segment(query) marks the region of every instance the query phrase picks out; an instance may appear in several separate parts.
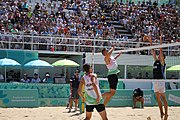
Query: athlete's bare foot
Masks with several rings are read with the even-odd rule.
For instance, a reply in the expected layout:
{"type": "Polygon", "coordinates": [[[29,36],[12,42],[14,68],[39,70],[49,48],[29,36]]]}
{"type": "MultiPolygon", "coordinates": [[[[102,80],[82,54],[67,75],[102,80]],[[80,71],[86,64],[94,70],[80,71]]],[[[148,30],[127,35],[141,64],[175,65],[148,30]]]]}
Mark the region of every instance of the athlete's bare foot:
{"type": "Polygon", "coordinates": [[[163,118],[165,114],[163,113],[161,113],[161,119],[163,120],[163,118]]]}
{"type": "Polygon", "coordinates": [[[165,114],[164,116],[164,120],[167,120],[168,118],[168,114],[165,114]]]}

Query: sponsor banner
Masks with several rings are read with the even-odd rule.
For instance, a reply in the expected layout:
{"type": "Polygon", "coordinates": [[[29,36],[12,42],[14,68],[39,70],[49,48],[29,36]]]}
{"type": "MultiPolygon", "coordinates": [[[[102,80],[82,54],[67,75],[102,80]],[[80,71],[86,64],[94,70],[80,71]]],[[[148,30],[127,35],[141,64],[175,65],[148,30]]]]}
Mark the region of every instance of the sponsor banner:
{"type": "Polygon", "coordinates": [[[168,105],[173,106],[180,106],[180,90],[168,90],[170,91],[166,91],[166,96],[168,101],[168,105]]]}
{"type": "Polygon", "coordinates": [[[152,106],[156,104],[156,98],[154,92],[151,90],[143,90],[144,94],[144,105],[147,106],[152,106]]]}
{"type": "MultiPolygon", "coordinates": [[[[100,89],[109,89],[109,82],[106,80],[99,80],[99,83],[100,89]]],[[[117,89],[123,89],[124,88],[124,84],[123,81],[119,81],[117,87],[117,89]]]]}
{"type": "Polygon", "coordinates": [[[37,89],[38,91],[38,97],[41,98],[67,98],[69,97],[70,89],[70,85],[68,84],[50,84],[46,83],[48,84],[38,83],[39,84],[35,83],[0,83],[0,89],[37,89]]]}
{"type": "Polygon", "coordinates": [[[68,104],[69,100],[69,98],[39,98],[39,106],[42,107],[47,107],[60,106],[66,106],[68,104]]]}
{"type": "Polygon", "coordinates": [[[35,90],[28,90],[24,89],[18,90],[16,89],[12,90],[14,89],[9,90],[1,89],[0,92],[0,107],[37,107],[39,106],[38,101],[38,92],[35,88],[35,90]]]}
{"type": "MultiPolygon", "coordinates": [[[[67,104],[69,96],[69,91],[70,87],[69,84],[44,84],[38,83],[40,84],[22,83],[0,83],[0,107],[27,107],[48,106],[64,106],[67,104]]],[[[116,107],[125,106],[125,107],[129,106],[133,107],[133,99],[132,101],[133,90],[125,90],[123,89],[119,90],[119,88],[108,104],[108,106],[116,107]]],[[[166,96],[168,101],[168,105],[171,106],[180,106],[180,90],[167,90],[166,92],[166,96]]],[[[154,92],[151,90],[143,90],[144,92],[145,106],[157,106],[157,104],[154,92]]],[[[106,89],[101,89],[102,94],[103,93],[109,91],[108,88],[106,89]]]]}
{"type": "Polygon", "coordinates": [[[132,90],[117,90],[116,93],[111,99],[108,104],[108,106],[114,107],[117,106],[132,106],[133,104],[132,100],[132,96],[131,96],[133,92],[132,90]]]}
{"type": "MultiPolygon", "coordinates": [[[[132,108],[133,104],[133,90],[117,90],[116,93],[111,99],[108,104],[109,107],[117,107],[124,106],[124,107],[131,106],[132,108]]],[[[166,95],[169,107],[170,106],[180,106],[180,90],[167,90],[166,93],[166,95]]],[[[143,90],[144,94],[144,101],[145,99],[144,104],[146,106],[157,106],[157,103],[155,95],[153,91],[151,90],[143,90]]],[[[109,91],[110,90],[101,90],[102,93],[109,91]]]]}

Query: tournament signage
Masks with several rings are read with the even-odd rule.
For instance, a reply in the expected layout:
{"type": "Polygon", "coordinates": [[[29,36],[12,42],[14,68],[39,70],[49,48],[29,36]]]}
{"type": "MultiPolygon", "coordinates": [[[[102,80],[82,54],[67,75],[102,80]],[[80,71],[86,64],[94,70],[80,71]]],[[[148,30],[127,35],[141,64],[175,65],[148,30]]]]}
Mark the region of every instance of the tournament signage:
{"type": "MultiPolygon", "coordinates": [[[[31,94],[32,96],[34,93],[28,93],[29,91],[27,90],[36,90],[35,93],[36,93],[37,91],[38,99],[38,106],[42,107],[45,106],[65,106],[69,100],[70,90],[70,85],[68,84],[45,84],[27,83],[1,83],[0,85],[0,89],[4,90],[3,91],[2,94],[0,91],[0,107],[11,107],[3,103],[6,103],[7,100],[9,103],[9,98],[8,100],[5,98],[7,98],[6,96],[10,94],[13,95],[17,95],[17,93],[15,92],[11,92],[5,93],[4,91],[10,90],[14,91],[16,90],[20,90],[24,95],[28,94],[27,95],[31,94]],[[5,102],[3,102],[4,100],[5,102]]],[[[21,98],[27,100],[26,97],[14,97],[15,101],[20,101],[19,99],[21,98]]],[[[16,107],[27,107],[29,106],[24,106],[24,104],[20,104],[23,106],[17,106],[16,107]]],[[[13,105],[12,107],[15,107],[13,105]]],[[[36,107],[36,102],[35,105],[36,107]]],[[[31,98],[30,96],[29,98],[31,98]]],[[[29,107],[31,107],[30,105],[29,107]]]]}
{"type": "MultiPolygon", "coordinates": [[[[122,106],[126,106],[124,107],[131,106],[132,108],[133,104],[133,90],[117,90],[116,93],[112,98],[108,104],[108,106],[115,106],[113,107],[122,106]]],[[[148,90],[144,91],[145,106],[150,106],[155,105],[156,102],[154,94],[151,90],[148,90]]],[[[102,90],[103,93],[107,91],[108,90],[102,90]]]]}
{"type": "MultiPolygon", "coordinates": [[[[29,84],[19,83],[1,83],[0,86],[0,107],[24,107],[53,106],[64,106],[68,103],[70,86],[68,85],[70,84],[35,84],[27,83],[29,84]]],[[[128,107],[128,106],[132,107],[133,105],[133,90],[118,89],[108,104],[108,106],[113,107],[119,107],[123,106],[128,107]]],[[[166,97],[168,101],[168,105],[171,106],[180,106],[180,90],[167,90],[166,93],[166,97]]],[[[157,104],[154,92],[151,90],[144,90],[143,89],[145,102],[144,101],[145,106],[157,106],[157,104]]],[[[108,82],[107,84],[104,80],[101,84],[100,82],[101,92],[103,93],[109,91],[108,86],[109,88],[108,82]]],[[[137,103],[137,106],[139,106],[139,103],[137,103]]],[[[122,88],[122,84],[118,84],[121,85],[122,88]]]]}
{"type": "Polygon", "coordinates": [[[14,89],[9,90],[5,89],[1,89],[0,92],[0,107],[37,107],[39,106],[38,101],[38,92],[36,89],[28,90],[24,89],[18,90],[16,89],[12,90],[14,89]]]}
{"type": "MultiPolygon", "coordinates": [[[[124,106],[124,107],[131,106],[132,108],[133,104],[133,90],[117,90],[115,95],[112,98],[108,104],[108,106],[113,107],[117,107],[124,106]]],[[[180,106],[180,90],[167,90],[166,93],[166,95],[169,107],[170,106],[180,106]]],[[[159,104],[157,104],[155,95],[153,91],[151,90],[143,90],[144,94],[144,101],[145,99],[144,104],[146,106],[156,106],[159,104]]],[[[109,91],[107,90],[101,90],[102,93],[109,91]]]]}
{"type": "Polygon", "coordinates": [[[166,95],[168,101],[168,105],[175,106],[176,106],[180,105],[180,90],[170,90],[172,91],[168,91],[167,90],[166,95]]]}

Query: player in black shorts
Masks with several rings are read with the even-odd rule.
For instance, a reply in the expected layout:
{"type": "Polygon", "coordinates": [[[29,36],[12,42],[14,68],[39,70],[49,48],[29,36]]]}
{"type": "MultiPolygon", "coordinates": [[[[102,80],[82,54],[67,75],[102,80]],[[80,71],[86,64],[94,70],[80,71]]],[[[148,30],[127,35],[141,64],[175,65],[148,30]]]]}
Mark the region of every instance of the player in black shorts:
{"type": "Polygon", "coordinates": [[[96,108],[96,109],[100,115],[103,120],[108,120],[104,104],[103,105],[103,101],[99,86],[98,85],[97,79],[96,75],[90,72],[91,68],[89,64],[85,64],[84,66],[83,64],[83,68],[85,72],[85,74],[80,81],[80,83],[78,91],[79,94],[82,99],[82,101],[86,103],[86,118],[83,120],[90,120],[92,115],[93,109],[96,108]],[[83,95],[82,90],[82,89],[84,85],[85,95],[85,96],[83,95]]]}
{"type": "Polygon", "coordinates": [[[114,45],[108,52],[105,48],[102,51],[102,55],[105,56],[104,60],[108,69],[108,79],[110,90],[110,92],[107,92],[103,94],[103,98],[105,98],[104,103],[104,105],[108,105],[107,104],[114,94],[115,94],[117,86],[118,80],[117,74],[121,71],[118,70],[118,66],[116,60],[122,53],[121,52],[116,56],[114,57],[111,55],[114,49],[114,45]]]}

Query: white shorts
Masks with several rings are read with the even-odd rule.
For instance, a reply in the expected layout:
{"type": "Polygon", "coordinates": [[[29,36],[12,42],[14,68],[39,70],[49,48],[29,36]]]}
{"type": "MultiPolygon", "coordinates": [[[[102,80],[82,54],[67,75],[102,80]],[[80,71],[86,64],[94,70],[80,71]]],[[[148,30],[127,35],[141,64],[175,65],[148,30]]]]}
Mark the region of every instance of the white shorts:
{"type": "Polygon", "coordinates": [[[154,92],[165,93],[165,82],[153,82],[154,92]]]}

